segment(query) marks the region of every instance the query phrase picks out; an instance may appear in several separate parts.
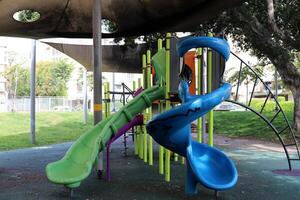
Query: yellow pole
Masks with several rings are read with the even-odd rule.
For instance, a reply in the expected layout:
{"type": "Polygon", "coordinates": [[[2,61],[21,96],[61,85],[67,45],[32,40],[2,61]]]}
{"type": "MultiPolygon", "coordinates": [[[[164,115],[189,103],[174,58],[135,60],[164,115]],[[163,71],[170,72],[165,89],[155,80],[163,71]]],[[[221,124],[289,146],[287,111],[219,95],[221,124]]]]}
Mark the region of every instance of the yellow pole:
{"type": "MultiPolygon", "coordinates": [[[[148,159],[146,158],[148,158],[147,151],[148,151],[147,146],[147,134],[145,126],[143,126],[143,151],[144,149],[143,158],[145,163],[146,163],[148,159]]],[[[144,85],[143,86],[144,89],[147,89],[147,81],[146,83],[147,77],[147,63],[146,56],[147,55],[143,54],[142,58],[143,76],[144,79],[143,80],[144,85]]],[[[144,111],[144,122],[148,121],[147,120],[147,111],[144,111]]]]}
{"type": "MultiPolygon", "coordinates": [[[[159,174],[164,174],[164,147],[160,145],[159,146],[159,174]]],[[[162,48],[162,39],[158,39],[158,50],[161,50],[162,48]]],[[[159,103],[159,113],[162,113],[163,109],[163,105],[160,101],[159,103]]],[[[161,83],[160,83],[162,87],[163,85],[162,81],[161,83]]]]}
{"type": "MultiPolygon", "coordinates": [[[[138,128],[138,144],[139,148],[138,146],[139,154],[139,158],[142,159],[143,159],[143,142],[142,137],[143,139],[142,134],[142,129],[140,125],[138,128]]],[[[140,77],[138,80],[138,88],[140,88],[142,84],[141,83],[142,81],[140,77]]]]}
{"type": "MultiPolygon", "coordinates": [[[[211,93],[212,91],[212,52],[210,49],[208,52],[208,61],[207,59],[208,67],[208,75],[207,73],[208,79],[208,93],[211,93]]],[[[213,146],[213,110],[211,110],[208,114],[209,119],[208,120],[208,144],[211,146],[213,146]]],[[[211,33],[208,34],[209,37],[213,37],[213,34],[211,33]]]]}
{"type": "MultiPolygon", "coordinates": [[[[138,138],[137,134],[136,127],[133,127],[134,142],[134,154],[137,155],[138,155],[138,151],[139,153],[138,148],[138,138]]],[[[137,90],[136,89],[136,83],[137,82],[133,81],[133,91],[137,90]]]]}
{"type": "MultiPolygon", "coordinates": [[[[170,90],[170,40],[171,34],[169,33],[167,33],[166,40],[166,89],[165,98],[167,99],[166,102],[166,110],[169,110],[170,108],[169,94],[170,90]]],[[[169,182],[170,180],[170,152],[167,148],[166,150],[165,157],[165,181],[169,182]]]]}
{"type": "MultiPolygon", "coordinates": [[[[149,50],[147,50],[147,88],[150,88],[151,86],[151,82],[152,78],[151,73],[152,75],[151,70],[151,51],[149,50]]],[[[152,138],[148,133],[149,143],[149,149],[148,154],[149,152],[149,165],[152,166],[153,164],[153,142],[152,138]]],[[[148,120],[151,120],[152,118],[152,107],[151,105],[148,109],[148,120]]]]}

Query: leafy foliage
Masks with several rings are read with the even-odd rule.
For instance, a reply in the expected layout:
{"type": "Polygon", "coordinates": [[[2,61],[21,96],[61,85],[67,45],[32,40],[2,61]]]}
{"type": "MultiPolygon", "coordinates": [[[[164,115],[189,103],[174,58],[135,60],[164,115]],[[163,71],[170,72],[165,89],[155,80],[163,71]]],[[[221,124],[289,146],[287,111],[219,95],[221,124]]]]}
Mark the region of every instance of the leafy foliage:
{"type": "MultiPolygon", "coordinates": [[[[230,78],[229,76],[228,82],[233,84],[234,86],[238,83],[239,75],[240,77],[240,83],[241,83],[245,82],[246,84],[250,82],[254,82],[256,78],[255,74],[247,67],[243,67],[241,71],[242,72],[238,71],[234,72],[230,78]]],[[[258,76],[262,76],[263,74],[263,67],[259,65],[256,65],[253,70],[257,73],[258,76]]]]}
{"type": "Polygon", "coordinates": [[[25,68],[20,65],[17,64],[7,68],[6,69],[3,73],[3,77],[7,80],[6,88],[8,92],[8,96],[11,98],[17,96],[29,96],[30,91],[30,87],[29,83],[30,81],[30,77],[28,68],[25,68]]]}
{"type": "Polygon", "coordinates": [[[110,20],[104,19],[102,19],[101,22],[102,28],[102,32],[105,33],[113,33],[117,31],[118,30],[118,26],[117,23],[114,22],[110,20]]]}
{"type": "Polygon", "coordinates": [[[229,35],[235,39],[237,45],[243,49],[253,51],[258,57],[268,57],[266,46],[272,51],[278,44],[279,45],[291,51],[299,51],[299,39],[300,4],[298,0],[276,0],[278,1],[266,0],[262,1],[258,0],[246,1],[241,7],[223,13],[215,19],[213,23],[201,25],[207,30],[211,30],[215,32],[221,32],[229,35]],[[273,22],[269,12],[268,7],[269,6],[268,2],[274,2],[274,20],[273,22]],[[260,39],[264,38],[264,40],[260,39]]]}
{"type": "MultiPolygon", "coordinates": [[[[36,74],[37,75],[36,80],[36,96],[65,96],[67,93],[67,83],[70,79],[71,73],[73,70],[73,65],[65,59],[61,59],[54,61],[44,61],[37,63],[36,74]]],[[[3,73],[4,78],[7,80],[7,89],[10,97],[23,96],[30,96],[30,77],[29,68],[25,68],[18,64],[12,66],[7,68],[3,73]]]]}
{"type": "Polygon", "coordinates": [[[67,93],[67,83],[69,80],[71,76],[71,72],[73,71],[73,65],[70,63],[65,59],[58,59],[60,60],[50,61],[44,61],[37,63],[37,72],[36,91],[36,95],[39,96],[65,96],[67,93]]]}
{"type": "Polygon", "coordinates": [[[232,36],[236,42],[236,45],[242,49],[249,50],[264,61],[268,62],[268,64],[272,63],[278,72],[284,85],[289,89],[290,89],[294,97],[295,104],[294,115],[294,126],[295,130],[300,132],[300,104],[297,102],[300,102],[300,71],[298,67],[297,60],[299,60],[300,48],[300,0],[263,0],[265,1],[256,0],[252,1],[247,1],[239,7],[223,13],[215,19],[213,23],[202,25],[204,27],[208,30],[216,32],[228,34],[232,36]]]}
{"type": "Polygon", "coordinates": [[[37,12],[33,10],[23,10],[16,13],[16,20],[17,20],[21,22],[25,22],[25,23],[37,21],[40,17],[40,14],[37,12]]]}

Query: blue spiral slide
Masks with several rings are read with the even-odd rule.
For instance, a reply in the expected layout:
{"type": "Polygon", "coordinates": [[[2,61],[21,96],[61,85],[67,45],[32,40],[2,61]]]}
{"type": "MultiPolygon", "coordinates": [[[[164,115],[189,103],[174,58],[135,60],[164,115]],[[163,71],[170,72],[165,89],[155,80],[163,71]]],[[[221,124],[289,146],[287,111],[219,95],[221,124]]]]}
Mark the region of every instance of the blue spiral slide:
{"type": "MultiPolygon", "coordinates": [[[[227,190],[233,187],[236,183],[238,178],[238,174],[235,166],[232,160],[225,155],[222,151],[204,144],[193,141],[191,137],[191,123],[195,120],[209,112],[212,109],[230,96],[231,88],[230,84],[224,83],[221,87],[206,95],[190,95],[188,83],[185,81],[181,81],[179,87],[179,96],[182,100],[182,104],[155,117],[146,126],[148,132],[156,142],[168,149],[182,156],[186,157],[187,163],[186,190],[186,194],[193,194],[197,193],[196,184],[199,183],[208,188],[217,191],[227,190]]],[[[217,51],[227,60],[229,57],[230,52],[228,43],[223,39],[208,37],[192,37],[179,42],[177,45],[178,54],[182,57],[189,49],[200,47],[208,47],[217,51]]]]}

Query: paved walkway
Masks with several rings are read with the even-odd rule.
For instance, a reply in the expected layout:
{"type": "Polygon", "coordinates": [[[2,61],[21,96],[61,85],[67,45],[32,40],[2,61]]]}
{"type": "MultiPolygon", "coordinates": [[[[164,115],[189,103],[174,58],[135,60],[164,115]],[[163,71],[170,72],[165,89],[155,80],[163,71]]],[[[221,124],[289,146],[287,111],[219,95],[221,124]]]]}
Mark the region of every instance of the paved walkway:
{"type": "MultiPolygon", "coordinates": [[[[191,197],[184,195],[185,166],[178,163],[172,162],[171,177],[171,182],[167,183],[163,181],[163,177],[158,174],[157,158],[155,158],[155,164],[152,168],[146,164],[141,160],[134,157],[132,145],[130,148],[128,157],[123,157],[122,152],[122,146],[120,142],[112,146],[112,181],[109,183],[104,180],[98,180],[96,174],[92,173],[75,192],[74,199],[133,199],[197,199],[201,200],[210,199],[214,199],[213,192],[200,186],[198,195],[191,197]]],[[[248,145],[240,145],[239,147],[232,144],[239,142],[234,140],[230,141],[227,137],[228,141],[224,140],[224,144],[219,143],[221,148],[234,160],[237,166],[239,174],[238,184],[232,190],[221,192],[219,199],[246,200],[246,199],[257,200],[261,199],[268,200],[296,200],[300,199],[300,177],[294,176],[275,175],[271,170],[278,169],[287,169],[287,164],[284,155],[282,152],[266,148],[262,150],[248,141],[248,145]]],[[[69,191],[61,185],[56,185],[48,182],[44,170],[47,163],[57,160],[62,157],[72,143],[64,143],[45,147],[25,149],[4,152],[0,152],[0,199],[69,199],[69,191]]],[[[157,152],[153,153],[156,157],[157,152]]]]}

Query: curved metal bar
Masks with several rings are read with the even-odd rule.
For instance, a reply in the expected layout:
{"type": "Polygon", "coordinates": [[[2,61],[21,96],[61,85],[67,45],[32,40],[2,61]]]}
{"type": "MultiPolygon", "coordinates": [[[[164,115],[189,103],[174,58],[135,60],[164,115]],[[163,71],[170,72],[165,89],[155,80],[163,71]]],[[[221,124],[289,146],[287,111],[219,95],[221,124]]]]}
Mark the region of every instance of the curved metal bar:
{"type": "Polygon", "coordinates": [[[240,106],[246,108],[246,109],[251,111],[261,118],[263,121],[267,123],[276,134],[279,140],[283,147],[288,161],[289,169],[291,170],[292,168],[289,155],[287,150],[285,146],[282,138],[278,133],[278,131],[272,123],[264,116],[260,113],[256,111],[250,107],[249,107],[246,105],[239,102],[238,102],[231,100],[226,100],[226,101],[240,106]]]}
{"type": "MultiPolygon", "coordinates": [[[[239,60],[247,67],[251,70],[251,71],[256,77],[256,81],[258,80],[263,84],[265,88],[274,100],[276,104],[281,111],[286,124],[287,124],[289,131],[292,136],[293,141],[294,141],[297,152],[299,159],[300,161],[300,156],[298,144],[293,130],[286,115],[283,110],[277,99],[273,93],[272,92],[270,88],[266,85],[262,79],[255,71],[251,66],[242,60],[239,56],[232,52],[230,53],[239,60]]],[[[285,151],[288,161],[290,170],[292,169],[290,161],[294,159],[290,159],[288,152],[281,136],[279,135],[277,130],[269,120],[256,111],[254,110],[250,107],[241,103],[233,101],[230,102],[240,105],[245,108],[250,110],[256,114],[263,117],[264,121],[270,125],[280,140],[281,143],[285,151]]]]}

